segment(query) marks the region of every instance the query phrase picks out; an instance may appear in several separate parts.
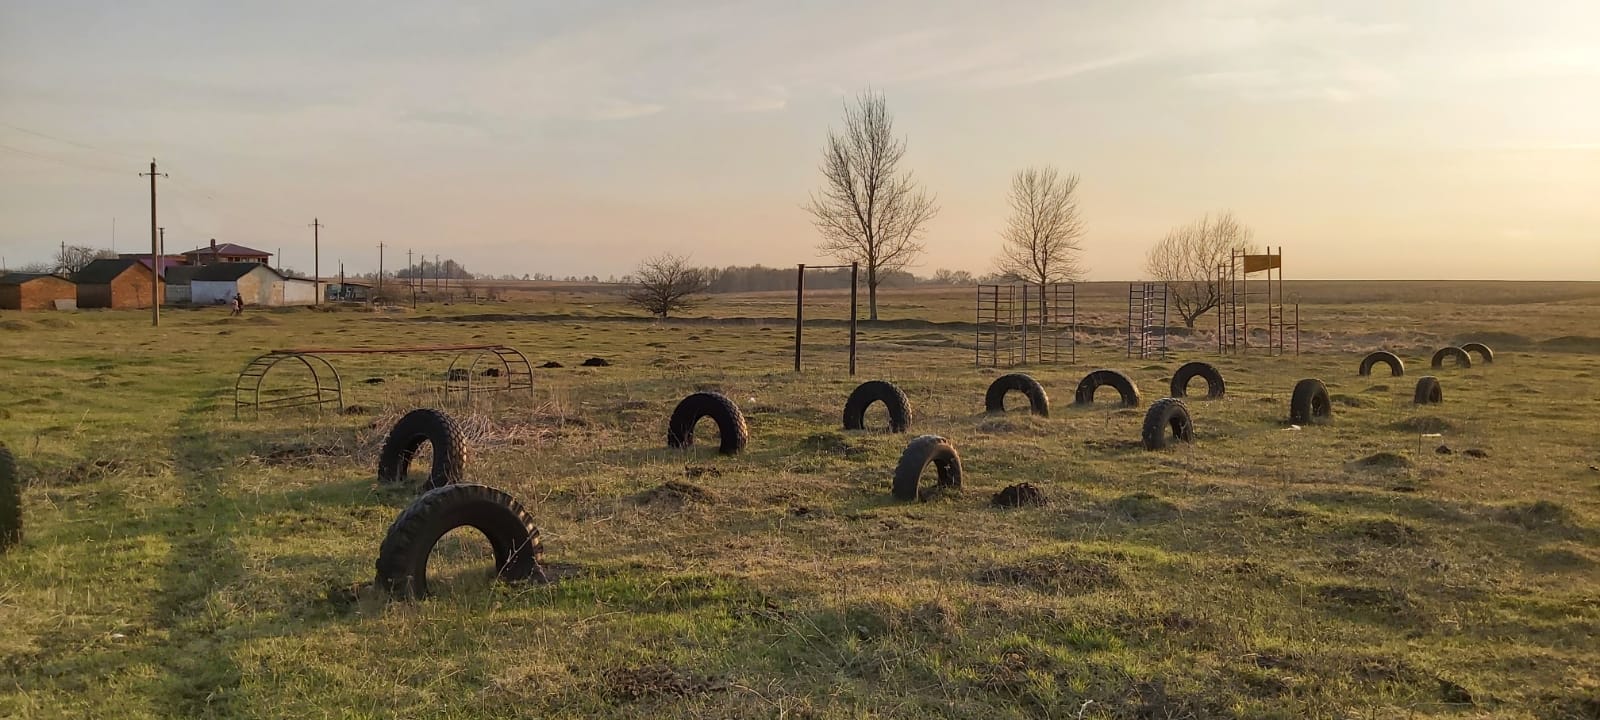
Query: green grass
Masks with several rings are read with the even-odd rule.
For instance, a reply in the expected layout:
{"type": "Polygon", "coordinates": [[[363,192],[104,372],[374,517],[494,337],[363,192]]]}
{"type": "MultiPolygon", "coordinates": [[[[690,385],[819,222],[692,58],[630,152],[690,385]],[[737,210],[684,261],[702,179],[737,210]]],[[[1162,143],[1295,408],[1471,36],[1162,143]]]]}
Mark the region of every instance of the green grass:
{"type": "MultiPolygon", "coordinates": [[[[981,415],[983,389],[1001,370],[973,368],[965,291],[887,294],[883,317],[951,324],[864,326],[860,377],[846,376],[839,326],[807,328],[807,373],[792,373],[791,296],[715,297],[697,316],[781,318],[766,324],[637,320],[605,294],[394,313],[172,311],[155,331],[142,313],[8,314],[0,327],[0,434],[25,471],[26,542],[0,557],[0,717],[970,717],[974,718],[1395,717],[1590,718],[1600,705],[1600,451],[1594,442],[1600,387],[1592,285],[1588,296],[1496,295],[1504,304],[1454,304],[1425,297],[1364,305],[1330,292],[1308,307],[1301,358],[1215,358],[1203,337],[1181,338],[1171,361],[1123,359],[1115,296],[1091,297],[1080,309],[1089,328],[1078,365],[1029,368],[1053,396],[1052,417],[981,415]],[[422,603],[388,603],[367,588],[383,532],[414,494],[374,483],[375,454],[389,423],[410,407],[437,405],[469,422],[475,439],[468,477],[515,494],[540,523],[555,583],[508,587],[485,580],[484,541],[456,533],[435,558],[439,595],[422,603]],[[448,355],[334,357],[359,416],[290,411],[233,419],[232,378],[250,357],[272,347],[503,342],[566,368],[536,371],[537,389],[467,404],[440,396],[448,355]],[[909,436],[840,431],[842,402],[858,380],[893,379],[912,398],[916,432],[951,437],[967,468],[965,493],[920,504],[892,501],[888,476],[909,436]],[[1092,367],[1119,367],[1137,380],[1148,406],[1183,359],[1210,359],[1227,375],[1227,400],[1191,400],[1198,442],[1155,454],[1137,445],[1144,409],[1070,406],[1077,380],[1092,367]],[[720,389],[742,405],[752,431],[747,454],[666,450],[664,421],[678,399],[698,389],[720,389]],[[1286,427],[1288,393],[1300,377],[1322,377],[1336,397],[1334,423],[1297,430],[1286,427]],[[1489,336],[1496,364],[1430,372],[1425,361],[1437,345],[1489,336]],[[1041,486],[1052,501],[1045,508],[992,509],[989,495],[1023,480],[1041,486]],[[1355,376],[1359,355],[1382,344],[1406,358],[1407,377],[1355,376]],[[1447,402],[1426,409],[1409,404],[1416,377],[1439,375],[1447,402]],[[674,480],[702,489],[690,498],[656,490],[674,480]],[[613,367],[577,367],[588,356],[609,358],[613,367]]],[[[840,295],[818,294],[811,317],[844,317],[840,295]]]]}

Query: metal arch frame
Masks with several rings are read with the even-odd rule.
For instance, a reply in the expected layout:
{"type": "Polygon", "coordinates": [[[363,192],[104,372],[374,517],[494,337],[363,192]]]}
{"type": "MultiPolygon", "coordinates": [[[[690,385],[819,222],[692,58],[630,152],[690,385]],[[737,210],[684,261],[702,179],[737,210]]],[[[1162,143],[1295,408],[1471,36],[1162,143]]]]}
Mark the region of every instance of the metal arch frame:
{"type": "Polygon", "coordinates": [[[513,347],[502,345],[464,345],[390,348],[336,348],[272,350],[251,360],[237,376],[235,386],[235,418],[240,418],[240,408],[247,407],[255,410],[330,404],[337,404],[340,411],[344,411],[342,381],[337,370],[323,355],[336,354],[400,354],[457,351],[446,377],[446,393],[466,392],[469,398],[475,392],[494,392],[534,388],[532,368],[525,355],[513,347]],[[299,360],[311,373],[315,391],[283,398],[261,400],[260,389],[266,375],[279,363],[290,358],[299,360]],[[501,382],[473,385],[473,374],[484,357],[493,355],[502,365],[501,382]],[[450,378],[470,352],[473,359],[465,370],[468,378],[459,384],[450,378]]]}
{"type": "Polygon", "coordinates": [[[493,346],[459,353],[453,357],[446,375],[446,393],[464,392],[470,400],[473,393],[507,391],[521,389],[532,389],[532,368],[525,355],[510,346],[493,346]],[[478,367],[489,356],[499,361],[501,372],[497,381],[490,383],[478,383],[475,379],[480,377],[478,367]],[[460,367],[462,360],[470,355],[472,359],[465,368],[460,367]],[[457,380],[456,370],[465,370],[465,379],[457,380]]]}
{"type": "Polygon", "coordinates": [[[235,391],[235,419],[239,418],[241,407],[250,407],[258,411],[264,407],[269,409],[336,404],[341,412],[344,408],[341,376],[329,361],[315,354],[283,351],[270,351],[251,360],[236,378],[235,391]],[[272,398],[262,402],[260,395],[261,387],[266,376],[279,364],[290,359],[298,360],[310,372],[315,391],[281,398],[272,398]],[[317,361],[332,379],[331,388],[327,383],[328,378],[312,362],[317,361]],[[250,393],[249,400],[245,400],[245,392],[250,393]],[[260,372],[250,372],[254,368],[260,372]]]}

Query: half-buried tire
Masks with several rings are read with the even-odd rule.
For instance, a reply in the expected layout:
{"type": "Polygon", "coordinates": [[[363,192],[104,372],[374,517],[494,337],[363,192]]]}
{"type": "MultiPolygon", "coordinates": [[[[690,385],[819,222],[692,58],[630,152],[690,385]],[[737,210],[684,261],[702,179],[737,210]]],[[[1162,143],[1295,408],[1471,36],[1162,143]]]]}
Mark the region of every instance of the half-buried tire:
{"type": "Polygon", "coordinates": [[[985,395],[985,411],[989,413],[1005,412],[1004,396],[1011,391],[1020,391],[1027,397],[1032,415],[1049,416],[1049,403],[1047,394],[1038,381],[1027,374],[1014,373],[998,377],[988,388],[985,395]]]}
{"type": "Polygon", "coordinates": [[[937,471],[939,485],[960,488],[962,481],[962,468],[960,459],[955,449],[946,438],[935,435],[923,435],[914,438],[903,452],[894,473],[891,492],[896,499],[909,501],[918,498],[918,488],[923,471],[931,462],[937,471]]]}
{"type": "Polygon", "coordinates": [[[748,428],[744,417],[734,401],[719,393],[711,392],[697,392],[688,396],[677,405],[669,421],[667,443],[670,448],[685,449],[694,445],[694,432],[696,424],[703,418],[710,417],[717,425],[721,440],[719,452],[726,455],[734,455],[745,449],[748,441],[748,428]]]}
{"type": "Polygon", "coordinates": [[[1435,369],[1440,369],[1444,367],[1444,361],[1448,358],[1454,358],[1458,367],[1465,368],[1470,368],[1472,364],[1470,357],[1463,348],[1453,346],[1441,348],[1433,355],[1431,362],[1431,367],[1435,369]]]}
{"type": "Polygon", "coordinates": [[[453,484],[431,490],[420,497],[401,513],[390,527],[381,545],[376,565],[376,585],[398,599],[418,599],[428,595],[427,574],[428,559],[435,545],[447,532],[462,527],[471,527],[481,532],[493,548],[497,578],[503,581],[545,580],[539,561],[543,550],[539,533],[530,516],[516,500],[501,490],[477,484],[453,484]]]}
{"type": "Polygon", "coordinates": [[[423,486],[424,491],[462,481],[466,460],[466,443],[462,431],[450,416],[436,409],[416,409],[403,416],[390,431],[380,453],[377,472],[379,482],[392,484],[404,482],[408,475],[411,463],[424,440],[431,445],[433,455],[429,477],[423,486]]]}
{"type": "Polygon", "coordinates": [[[1290,404],[1290,422],[1298,426],[1331,421],[1331,401],[1325,385],[1320,379],[1308,378],[1299,381],[1293,391],[1290,404]]]}
{"type": "Polygon", "coordinates": [[[1491,348],[1486,345],[1481,343],[1474,342],[1464,344],[1460,346],[1462,350],[1471,353],[1476,353],[1479,357],[1481,362],[1491,365],[1494,361],[1494,354],[1491,348]]]}
{"type": "Polygon", "coordinates": [[[905,394],[896,386],[890,382],[874,380],[862,383],[850,394],[845,405],[843,416],[843,425],[846,430],[865,430],[865,412],[874,402],[883,402],[889,416],[889,431],[895,433],[903,433],[908,430],[911,420],[909,402],[905,394]]]}
{"type": "Polygon", "coordinates": [[[1172,441],[1193,442],[1193,425],[1187,406],[1180,398],[1164,398],[1153,403],[1147,411],[1142,430],[1142,440],[1146,450],[1159,450],[1168,447],[1172,441]]]}
{"type": "Polygon", "coordinates": [[[1207,399],[1217,399],[1225,396],[1225,384],[1221,374],[1215,367],[1208,363],[1197,361],[1193,361],[1180,366],[1172,377],[1170,390],[1172,398],[1181,398],[1186,397],[1188,384],[1196,377],[1204,379],[1207,385],[1207,399]]]}
{"type": "Polygon", "coordinates": [[[0,444],[0,553],[22,541],[21,485],[14,457],[5,445],[0,444]]]}
{"type": "Polygon", "coordinates": [[[1402,360],[1393,353],[1386,351],[1375,351],[1366,356],[1361,362],[1359,368],[1359,376],[1369,376],[1374,366],[1379,363],[1383,363],[1389,366],[1392,377],[1404,376],[1404,365],[1402,360]]]}
{"type": "Polygon", "coordinates": [[[1432,376],[1425,376],[1420,378],[1416,386],[1414,396],[1414,404],[1436,404],[1442,402],[1442,389],[1438,379],[1432,376]]]}
{"type": "Polygon", "coordinates": [[[1081,405],[1092,404],[1097,390],[1103,386],[1110,386],[1118,392],[1123,406],[1136,407],[1141,402],[1138,388],[1129,377],[1118,371],[1110,369],[1097,369],[1088,374],[1077,387],[1075,395],[1075,403],[1081,405]]]}

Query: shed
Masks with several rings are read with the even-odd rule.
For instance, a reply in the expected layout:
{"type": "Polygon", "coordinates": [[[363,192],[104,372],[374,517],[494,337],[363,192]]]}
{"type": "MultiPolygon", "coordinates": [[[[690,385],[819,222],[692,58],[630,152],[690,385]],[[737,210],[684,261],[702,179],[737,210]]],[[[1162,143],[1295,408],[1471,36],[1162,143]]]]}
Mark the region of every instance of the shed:
{"type": "Polygon", "coordinates": [[[281,298],[279,304],[287,306],[295,306],[316,305],[320,282],[307,278],[285,278],[282,283],[281,298]]]}
{"type": "Polygon", "coordinates": [[[236,294],[242,297],[246,305],[268,306],[281,304],[283,276],[265,264],[253,262],[223,262],[202,266],[192,277],[190,284],[190,302],[197,305],[228,304],[236,294]],[[277,302],[273,301],[276,287],[277,302]]]}
{"type": "Polygon", "coordinates": [[[10,273],[0,277],[0,309],[17,310],[47,310],[55,308],[58,301],[76,301],[77,289],[73,282],[50,274],[10,273]]]}
{"type": "Polygon", "coordinates": [[[194,266],[179,265],[170,267],[165,271],[164,278],[166,285],[166,302],[170,304],[186,304],[191,302],[191,283],[195,275],[202,268],[194,266]]]}
{"type": "Polygon", "coordinates": [[[329,280],[324,282],[327,301],[336,301],[368,302],[372,299],[374,286],[372,283],[353,281],[348,280],[344,281],[329,280]]]}
{"type": "MultiPolygon", "coordinates": [[[[77,284],[77,305],[81,308],[102,308],[125,309],[150,308],[152,303],[152,269],[135,259],[115,258],[94,260],[72,278],[77,284]]],[[[160,300],[162,290],[158,287],[156,301],[160,300]]]]}

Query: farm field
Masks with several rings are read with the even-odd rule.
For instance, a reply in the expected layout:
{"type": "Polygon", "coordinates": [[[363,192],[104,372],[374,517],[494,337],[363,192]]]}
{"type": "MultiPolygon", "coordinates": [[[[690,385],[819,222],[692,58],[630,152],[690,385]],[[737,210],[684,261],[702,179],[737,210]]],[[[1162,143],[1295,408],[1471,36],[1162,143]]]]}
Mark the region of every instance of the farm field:
{"type": "MultiPolygon", "coordinates": [[[[1316,717],[1597,718],[1600,706],[1600,283],[1288,283],[1304,317],[1300,357],[1217,356],[1209,317],[1192,332],[1176,327],[1168,360],[1128,360],[1121,349],[1126,285],[1096,284],[1080,295],[1078,363],[1024,368],[1050,392],[1051,414],[983,414],[984,389],[1006,369],[974,367],[970,289],[884,291],[881,323],[862,323],[859,376],[845,373],[844,293],[810,294],[803,374],[793,372],[793,293],[715,296],[685,319],[654,323],[601,290],[509,289],[510,301],[375,312],[171,310],[154,330],[143,312],[7,313],[0,317],[0,439],[16,454],[24,482],[25,542],[0,556],[0,718],[286,717],[1281,718],[1316,717]],[[465,530],[448,535],[434,556],[432,599],[389,602],[369,586],[383,533],[418,492],[375,482],[376,453],[392,423],[412,407],[440,407],[460,420],[471,442],[467,478],[515,495],[539,524],[552,583],[497,585],[487,542],[465,530]],[[234,415],[234,377],[251,358],[272,348],[507,343],[534,363],[535,390],[465,399],[442,393],[449,356],[334,356],[351,413],[292,410],[234,415]],[[1143,414],[1185,360],[1212,361],[1228,381],[1225,399],[1190,398],[1196,442],[1150,453],[1139,442],[1143,414]],[[711,422],[690,451],[666,448],[666,421],[677,401],[696,390],[719,390],[740,404],[751,428],[747,452],[717,456],[711,422]],[[946,435],[965,463],[964,490],[907,503],[889,497],[889,476],[911,436],[946,435]],[[867,379],[893,380],[913,405],[911,434],[842,431],[839,415],[851,388],[867,379]],[[1126,371],[1144,396],[1140,408],[1071,404],[1078,379],[1098,366],[1126,371]],[[1288,426],[1289,391],[1308,376],[1326,381],[1334,404],[1331,424],[1288,426]],[[1494,347],[1495,363],[1428,369],[1433,349],[1472,340],[1494,347]],[[1046,507],[998,509],[990,495],[1020,481],[1043,488],[1046,507]],[[1405,359],[1405,377],[1356,375],[1362,356],[1383,347],[1405,359]],[[1444,403],[1413,406],[1411,389],[1424,374],[1440,378],[1444,403]]],[[[868,427],[888,422],[876,405],[868,427]]]]}

